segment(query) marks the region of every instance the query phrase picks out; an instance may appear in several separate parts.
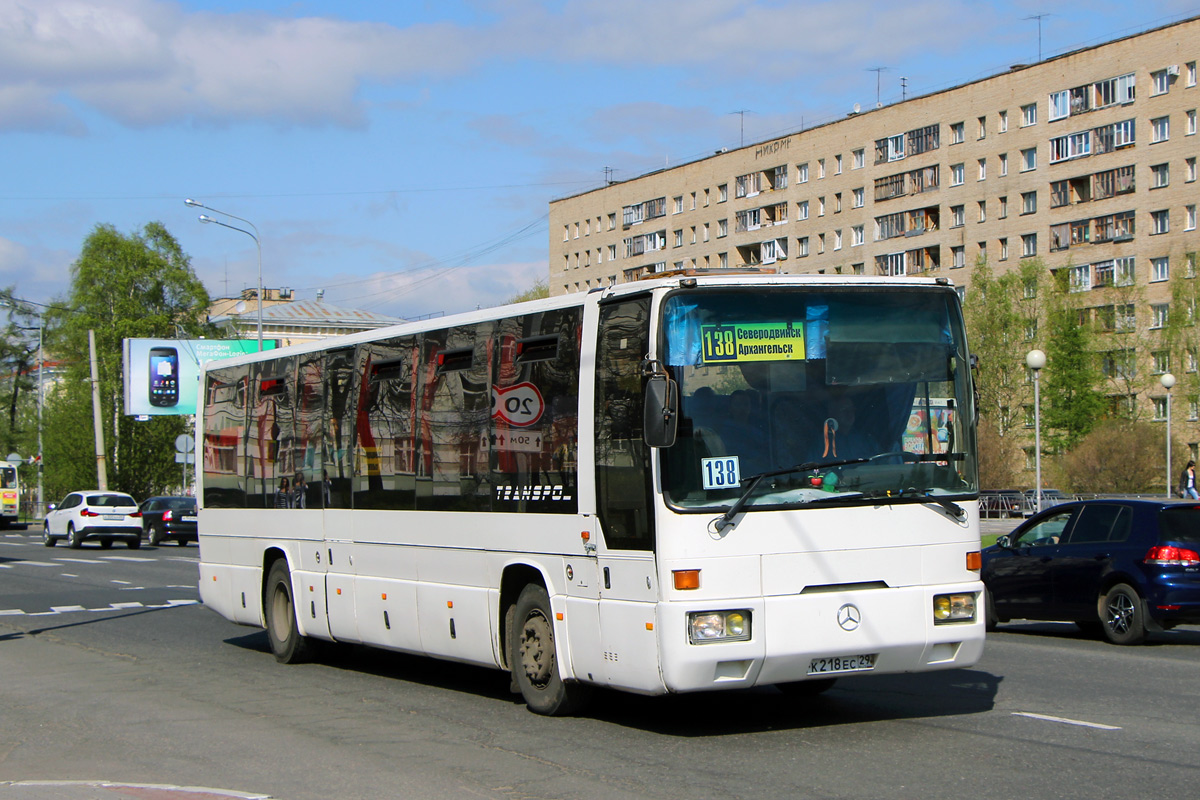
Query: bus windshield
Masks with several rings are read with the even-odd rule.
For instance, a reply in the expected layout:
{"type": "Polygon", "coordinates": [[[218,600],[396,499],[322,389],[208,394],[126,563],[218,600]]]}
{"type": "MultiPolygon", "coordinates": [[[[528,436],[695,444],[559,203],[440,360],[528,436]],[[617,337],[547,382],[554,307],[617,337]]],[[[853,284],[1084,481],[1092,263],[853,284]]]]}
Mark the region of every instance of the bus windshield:
{"type": "Polygon", "coordinates": [[[664,497],[677,510],[726,508],[740,497],[757,474],[781,472],[759,481],[745,501],[746,509],[830,503],[874,503],[973,494],[977,486],[971,379],[959,307],[952,292],[919,287],[820,289],[678,291],[663,304],[662,359],[678,383],[681,409],[676,445],[661,450],[664,497]]]}

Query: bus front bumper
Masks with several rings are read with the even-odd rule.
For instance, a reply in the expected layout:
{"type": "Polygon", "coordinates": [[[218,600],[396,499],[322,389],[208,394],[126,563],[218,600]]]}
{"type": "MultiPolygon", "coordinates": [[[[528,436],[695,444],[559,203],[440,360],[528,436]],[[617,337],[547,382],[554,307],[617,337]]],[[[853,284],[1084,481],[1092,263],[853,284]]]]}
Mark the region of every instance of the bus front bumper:
{"type": "Polygon", "coordinates": [[[975,582],[965,584],[827,592],[762,598],[660,603],[658,613],[662,669],[667,691],[682,692],[746,687],[852,675],[927,671],[971,666],[981,658],[984,639],[982,584],[975,582]],[[689,636],[693,613],[748,611],[750,634],[744,642],[714,639],[697,643],[689,636]],[[934,623],[935,595],[974,595],[974,619],[934,623]]]}

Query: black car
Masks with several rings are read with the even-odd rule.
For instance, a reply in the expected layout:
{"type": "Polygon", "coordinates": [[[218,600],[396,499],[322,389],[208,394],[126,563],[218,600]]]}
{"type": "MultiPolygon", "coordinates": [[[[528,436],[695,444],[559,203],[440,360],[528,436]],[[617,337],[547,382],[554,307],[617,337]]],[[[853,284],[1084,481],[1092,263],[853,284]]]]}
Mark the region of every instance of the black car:
{"type": "Polygon", "coordinates": [[[986,619],[989,630],[1011,619],[1074,621],[1083,631],[1102,633],[1115,644],[1140,644],[1148,631],[1167,630],[1180,624],[1200,624],[1200,503],[1140,500],[1095,499],[1061,504],[1037,514],[983,551],[982,578],[986,587],[986,619]]]}
{"type": "Polygon", "coordinates": [[[190,541],[198,541],[197,518],[197,504],[195,498],[184,496],[151,497],[141,504],[142,524],[150,545],[157,545],[166,540],[173,539],[180,546],[185,546],[190,541]]]}

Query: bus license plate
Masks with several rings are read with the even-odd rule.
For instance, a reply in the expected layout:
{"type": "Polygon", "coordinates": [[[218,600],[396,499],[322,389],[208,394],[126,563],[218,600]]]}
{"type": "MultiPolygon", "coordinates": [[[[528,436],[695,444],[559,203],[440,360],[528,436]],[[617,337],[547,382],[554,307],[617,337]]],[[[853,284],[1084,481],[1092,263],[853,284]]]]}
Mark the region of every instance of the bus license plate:
{"type": "Polygon", "coordinates": [[[811,660],[808,675],[867,671],[874,669],[877,654],[860,654],[854,655],[816,658],[811,660]]]}

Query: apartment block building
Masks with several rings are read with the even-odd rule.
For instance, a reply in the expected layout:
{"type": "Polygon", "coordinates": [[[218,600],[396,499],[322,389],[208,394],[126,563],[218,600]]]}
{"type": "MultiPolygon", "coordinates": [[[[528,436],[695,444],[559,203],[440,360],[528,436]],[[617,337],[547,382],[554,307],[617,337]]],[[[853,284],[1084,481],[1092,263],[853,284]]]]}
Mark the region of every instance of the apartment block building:
{"type": "MultiPolygon", "coordinates": [[[[1197,183],[1200,21],[1197,17],[884,107],[554,201],[550,205],[550,292],[555,295],[621,283],[652,273],[681,269],[770,268],[780,272],[885,276],[922,275],[946,277],[967,292],[971,267],[983,256],[997,275],[1037,256],[1053,270],[1068,269],[1072,291],[1097,293],[1097,314],[1107,313],[1099,290],[1124,284],[1140,287],[1141,307],[1114,309],[1119,322],[1150,332],[1165,325],[1171,299],[1170,278],[1195,275],[1200,240],[1197,183]]],[[[1138,396],[1156,418],[1166,412],[1162,388],[1138,396]]],[[[1196,367],[1156,359],[1147,369],[1180,373],[1196,367]]],[[[1197,420],[1195,397],[1176,420],[1197,420]]],[[[1200,431],[1190,425],[1189,442],[1200,440],[1200,431]]]]}

